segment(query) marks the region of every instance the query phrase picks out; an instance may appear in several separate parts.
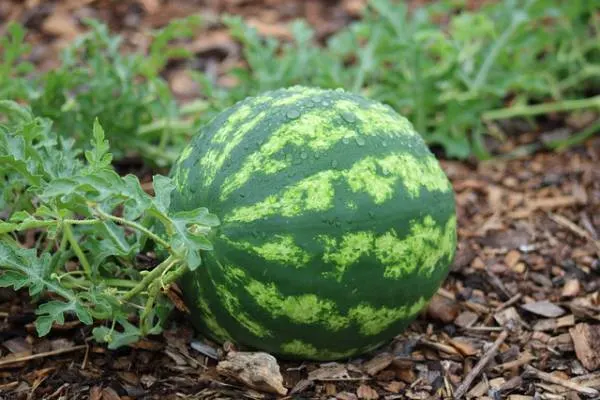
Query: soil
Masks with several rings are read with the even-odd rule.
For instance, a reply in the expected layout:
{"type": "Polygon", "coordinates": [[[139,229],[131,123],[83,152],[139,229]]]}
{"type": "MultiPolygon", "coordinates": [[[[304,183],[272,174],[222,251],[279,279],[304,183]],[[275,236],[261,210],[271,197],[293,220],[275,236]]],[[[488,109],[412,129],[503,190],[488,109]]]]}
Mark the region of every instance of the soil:
{"type": "MultiPolygon", "coordinates": [[[[440,160],[455,189],[460,240],[451,273],[427,309],[405,332],[400,333],[391,343],[359,359],[337,363],[294,363],[278,360],[288,398],[347,399],[428,399],[461,397],[483,399],[569,399],[600,398],[600,138],[594,136],[584,144],[562,152],[541,152],[477,163],[440,160]]],[[[183,316],[175,313],[171,327],[163,334],[114,352],[87,340],[89,331],[78,323],[67,323],[43,339],[38,338],[33,327],[34,309],[25,293],[0,290],[0,399],[258,399],[281,398],[262,390],[256,390],[216,367],[229,348],[220,348],[196,335],[183,316]]],[[[204,15],[226,12],[244,15],[267,34],[286,36],[285,21],[298,16],[306,18],[324,37],[354,19],[364,0],[326,1],[183,1],[140,0],[119,2],[87,0],[4,2],[0,6],[0,20],[19,19],[33,30],[30,39],[39,49],[38,68],[49,68],[55,60],[51,54],[80,31],[77,19],[83,15],[100,17],[136,44],[135,37],[147,29],[161,26],[170,19],[201,11],[204,15]]],[[[539,140],[544,132],[525,132],[510,138],[505,148],[539,140]]],[[[203,49],[206,54],[227,41],[221,36],[206,36],[203,49]]]]}

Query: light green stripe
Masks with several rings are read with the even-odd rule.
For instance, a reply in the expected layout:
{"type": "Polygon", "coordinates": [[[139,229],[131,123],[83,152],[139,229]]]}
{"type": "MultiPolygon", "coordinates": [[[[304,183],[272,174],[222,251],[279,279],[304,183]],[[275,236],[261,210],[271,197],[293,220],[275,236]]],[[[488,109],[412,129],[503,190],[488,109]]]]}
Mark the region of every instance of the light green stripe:
{"type": "MultiPolygon", "coordinates": [[[[350,323],[356,323],[361,333],[367,336],[377,335],[399,320],[412,317],[424,306],[426,300],[423,296],[414,304],[394,308],[384,307],[378,308],[364,302],[349,310],[347,315],[342,314],[334,301],[321,298],[314,294],[307,294],[295,296],[284,296],[273,283],[267,284],[247,277],[245,271],[237,267],[229,266],[228,274],[232,280],[238,280],[238,284],[246,290],[255,300],[259,306],[275,317],[286,317],[298,324],[314,325],[319,324],[332,331],[336,331],[348,327],[350,323]]],[[[235,307],[228,307],[234,312],[238,312],[235,307]]],[[[235,302],[235,298],[227,302],[235,302]]]]}
{"type": "Polygon", "coordinates": [[[338,114],[334,111],[321,109],[301,114],[299,118],[285,123],[272,133],[258,151],[250,155],[238,171],[224,180],[220,200],[226,200],[232,192],[240,188],[254,175],[258,172],[268,174],[273,174],[292,166],[293,158],[301,159],[301,154],[289,154],[286,160],[276,160],[273,156],[289,145],[294,145],[307,151],[324,151],[332,147],[345,137],[352,138],[357,137],[357,132],[343,125],[334,126],[333,120],[338,114]]]}
{"type": "Polygon", "coordinates": [[[271,332],[265,328],[259,323],[255,321],[246,313],[242,311],[243,309],[236,295],[229,290],[225,285],[217,285],[216,290],[217,290],[217,294],[221,302],[232,318],[236,319],[238,322],[256,336],[261,337],[273,336],[271,332]]]}
{"type": "Polygon", "coordinates": [[[456,236],[456,216],[450,217],[444,226],[438,226],[432,217],[428,215],[422,221],[414,220],[410,222],[410,233],[405,237],[399,238],[394,228],[378,237],[369,232],[353,232],[344,234],[340,240],[331,236],[323,235],[317,236],[324,246],[323,261],[333,265],[333,270],[322,275],[327,278],[331,277],[341,282],[346,271],[363,255],[374,254],[384,267],[384,278],[400,279],[411,274],[417,273],[427,276],[431,276],[439,262],[445,258],[449,260],[455,250],[456,236]]]}
{"type": "Polygon", "coordinates": [[[299,181],[294,184],[287,187],[281,194],[268,196],[265,200],[250,206],[236,208],[224,217],[224,221],[229,222],[251,222],[272,215],[279,215],[287,217],[300,215],[307,211],[324,211],[332,206],[334,194],[333,183],[336,178],[339,174],[337,171],[330,170],[323,171],[299,181]]]}
{"type": "Polygon", "coordinates": [[[285,353],[299,357],[310,358],[325,358],[338,359],[345,358],[357,353],[359,349],[350,349],[343,352],[339,352],[323,349],[317,349],[314,345],[298,340],[293,340],[282,345],[281,350],[285,353]]]}
{"type": "Polygon", "coordinates": [[[350,310],[349,317],[356,321],[360,327],[360,332],[367,336],[376,335],[382,332],[395,322],[401,319],[411,318],[420,312],[428,301],[422,296],[418,301],[411,305],[395,308],[390,308],[384,307],[380,308],[376,308],[366,304],[360,305],[350,310]]]}
{"type": "Polygon", "coordinates": [[[316,294],[307,294],[299,296],[283,296],[277,289],[274,284],[264,284],[255,280],[249,280],[246,289],[253,297],[259,305],[267,310],[274,316],[286,316],[296,323],[306,324],[310,324],[320,323],[326,326],[329,330],[336,331],[347,326],[349,322],[348,319],[336,313],[336,306],[333,301],[320,299],[316,294]]]}
{"type": "Polygon", "coordinates": [[[262,111],[238,126],[238,122],[246,120],[252,111],[250,105],[243,106],[227,120],[227,124],[221,127],[213,139],[213,143],[224,143],[222,148],[213,144],[201,159],[199,164],[204,169],[204,185],[210,185],[214,180],[218,171],[222,168],[231,153],[243,140],[246,134],[264,119],[268,116],[267,111],[262,111]]]}
{"type": "Polygon", "coordinates": [[[375,240],[375,253],[379,261],[386,265],[384,274],[385,278],[399,279],[411,273],[418,269],[420,273],[426,276],[431,276],[439,262],[444,258],[449,259],[455,250],[456,220],[455,216],[450,217],[444,226],[438,226],[431,216],[426,216],[422,222],[414,221],[411,225],[410,234],[403,238],[398,238],[394,230],[386,233],[375,240]]]}
{"type": "Polygon", "coordinates": [[[318,237],[325,247],[323,259],[326,263],[331,263],[335,265],[334,271],[325,273],[325,277],[332,277],[340,282],[347,268],[353,264],[363,255],[369,254],[373,249],[374,237],[372,232],[351,232],[342,236],[339,245],[337,239],[323,234],[318,237]]]}
{"type": "Polygon", "coordinates": [[[296,244],[292,235],[274,235],[272,240],[259,245],[255,245],[247,241],[241,242],[232,241],[223,234],[219,238],[235,248],[253,252],[257,254],[267,261],[277,262],[289,266],[298,268],[306,266],[310,260],[310,254],[296,244]]]}
{"type": "MultiPolygon", "coordinates": [[[[335,108],[318,108],[308,111],[298,109],[298,118],[288,121],[271,134],[266,143],[262,145],[260,149],[249,157],[236,173],[225,179],[220,197],[222,201],[226,200],[234,191],[242,187],[257,172],[269,174],[275,173],[292,166],[291,161],[275,160],[274,155],[289,145],[294,145],[301,149],[312,152],[323,152],[331,148],[343,139],[354,142],[360,136],[375,136],[391,138],[405,136],[417,136],[409,122],[404,118],[392,113],[385,107],[379,104],[374,104],[366,108],[360,106],[348,100],[340,100],[335,103],[335,108]],[[344,113],[350,113],[358,118],[354,127],[342,122],[344,113]]],[[[292,103],[311,96],[304,93],[299,93],[279,101],[292,103]]],[[[276,101],[273,105],[282,105],[276,101]]],[[[298,158],[299,153],[292,156],[298,158]]]]}
{"type": "Polygon", "coordinates": [[[274,101],[272,105],[278,107],[292,104],[297,103],[303,100],[323,93],[323,90],[318,88],[302,87],[293,87],[287,92],[291,93],[286,97],[282,97],[274,101]]]}
{"type": "Polygon", "coordinates": [[[343,178],[353,192],[364,192],[371,196],[376,204],[381,204],[393,198],[396,193],[394,186],[399,182],[404,186],[410,196],[414,198],[418,197],[421,187],[431,191],[447,192],[451,190],[449,181],[434,156],[419,158],[407,153],[405,154],[393,154],[379,159],[372,156],[368,156],[358,161],[347,170],[332,170],[320,171],[315,174],[288,186],[281,193],[271,195],[262,201],[255,204],[234,209],[223,218],[225,222],[250,222],[274,215],[281,215],[287,217],[301,215],[307,211],[324,211],[332,207],[335,194],[334,189],[334,184],[343,178]]]}
{"type": "Polygon", "coordinates": [[[222,341],[228,340],[232,341],[231,335],[218,323],[215,316],[212,312],[205,298],[200,293],[198,297],[197,305],[199,309],[202,314],[202,320],[208,328],[216,337],[222,341]]]}
{"type": "Polygon", "coordinates": [[[363,134],[368,135],[377,135],[383,132],[393,130],[397,136],[416,136],[418,135],[411,124],[408,119],[394,112],[389,108],[381,103],[373,102],[367,107],[347,99],[342,99],[335,102],[334,107],[339,113],[345,113],[352,116],[363,123],[360,126],[363,134]]]}

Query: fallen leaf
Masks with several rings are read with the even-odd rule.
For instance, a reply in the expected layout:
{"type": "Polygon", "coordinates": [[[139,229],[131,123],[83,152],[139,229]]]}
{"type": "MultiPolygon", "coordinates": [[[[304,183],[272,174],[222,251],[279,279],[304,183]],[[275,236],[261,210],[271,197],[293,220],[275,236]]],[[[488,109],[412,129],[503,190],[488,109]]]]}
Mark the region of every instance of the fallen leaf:
{"type": "Polygon", "coordinates": [[[283,395],[287,395],[287,390],[283,385],[283,378],[276,360],[272,355],[262,352],[231,352],[227,354],[226,359],[218,363],[216,369],[218,373],[239,381],[251,388],[261,391],[283,395]]]}
{"type": "Polygon", "coordinates": [[[549,318],[556,318],[562,316],[567,312],[564,309],[546,300],[536,302],[524,304],[520,307],[532,313],[543,316],[549,318]]]}

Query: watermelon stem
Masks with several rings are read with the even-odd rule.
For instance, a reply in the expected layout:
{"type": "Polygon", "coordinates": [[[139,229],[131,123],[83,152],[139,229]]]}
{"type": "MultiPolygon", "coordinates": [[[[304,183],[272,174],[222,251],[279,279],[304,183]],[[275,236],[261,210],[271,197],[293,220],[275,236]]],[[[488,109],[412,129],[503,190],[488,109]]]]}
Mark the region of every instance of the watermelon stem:
{"type": "Polygon", "coordinates": [[[171,255],[156,267],[145,275],[143,279],[131,290],[124,295],[120,300],[125,301],[129,300],[140,293],[150,285],[166,270],[176,263],[180,261],[180,260],[171,255]]]}

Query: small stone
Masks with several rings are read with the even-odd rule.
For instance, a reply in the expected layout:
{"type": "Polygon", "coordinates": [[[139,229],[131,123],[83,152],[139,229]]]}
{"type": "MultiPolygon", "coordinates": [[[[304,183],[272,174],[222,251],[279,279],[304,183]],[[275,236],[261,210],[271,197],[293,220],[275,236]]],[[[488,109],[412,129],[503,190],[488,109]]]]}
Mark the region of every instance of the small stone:
{"type": "Polygon", "coordinates": [[[235,379],[256,390],[283,395],[287,395],[287,390],[283,385],[283,380],[277,360],[272,355],[262,352],[229,352],[225,360],[218,362],[216,369],[219,374],[235,379]]]}

